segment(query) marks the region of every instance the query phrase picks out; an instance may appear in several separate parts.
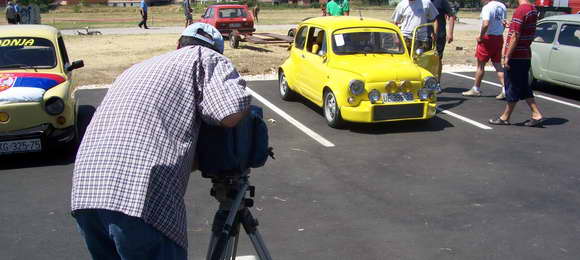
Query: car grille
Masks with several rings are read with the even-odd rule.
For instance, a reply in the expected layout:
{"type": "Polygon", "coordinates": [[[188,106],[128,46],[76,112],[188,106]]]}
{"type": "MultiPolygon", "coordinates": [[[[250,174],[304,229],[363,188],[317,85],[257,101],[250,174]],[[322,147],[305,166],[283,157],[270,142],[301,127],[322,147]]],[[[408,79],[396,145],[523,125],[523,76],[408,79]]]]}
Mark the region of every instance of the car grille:
{"type": "Polygon", "coordinates": [[[420,118],[423,117],[424,109],[424,103],[420,103],[416,104],[405,104],[397,105],[375,106],[373,109],[373,121],[391,120],[400,119],[420,118]]]}

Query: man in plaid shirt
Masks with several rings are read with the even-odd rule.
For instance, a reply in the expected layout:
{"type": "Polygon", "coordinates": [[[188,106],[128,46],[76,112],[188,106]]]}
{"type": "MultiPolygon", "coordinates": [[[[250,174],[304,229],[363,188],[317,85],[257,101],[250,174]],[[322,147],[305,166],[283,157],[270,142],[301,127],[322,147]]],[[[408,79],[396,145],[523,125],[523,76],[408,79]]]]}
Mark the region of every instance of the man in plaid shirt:
{"type": "Polygon", "coordinates": [[[89,125],[78,152],[74,170],[72,193],[72,213],[80,228],[93,259],[187,259],[187,234],[184,195],[194,162],[196,145],[201,122],[232,127],[247,113],[252,97],[245,91],[246,83],[234,68],[230,60],[223,56],[223,40],[218,30],[206,24],[195,23],[187,27],[179,40],[178,50],[136,64],[121,74],[112,85],[89,125]]]}

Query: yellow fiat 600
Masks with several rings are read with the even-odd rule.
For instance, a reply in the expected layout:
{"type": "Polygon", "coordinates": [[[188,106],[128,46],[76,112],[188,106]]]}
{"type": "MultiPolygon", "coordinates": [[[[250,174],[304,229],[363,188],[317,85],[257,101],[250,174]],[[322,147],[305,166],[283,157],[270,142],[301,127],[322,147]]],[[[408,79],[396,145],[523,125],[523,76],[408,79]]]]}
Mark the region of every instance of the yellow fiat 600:
{"type": "Polygon", "coordinates": [[[83,66],[83,61],[70,62],[66,50],[63,39],[59,31],[53,27],[42,25],[10,25],[0,27],[0,156],[5,154],[40,151],[48,144],[59,143],[69,143],[77,138],[76,121],[76,103],[72,96],[73,89],[71,83],[72,71],[83,66]]]}
{"type": "Polygon", "coordinates": [[[428,24],[417,27],[412,40],[406,43],[399,28],[393,24],[382,20],[359,17],[322,17],[307,19],[298,26],[288,59],[279,68],[279,87],[281,98],[289,101],[298,93],[323,108],[324,115],[330,127],[341,127],[345,121],[356,122],[377,122],[428,119],[436,114],[436,93],[440,88],[436,73],[440,65],[432,40],[432,25],[428,24]]]}

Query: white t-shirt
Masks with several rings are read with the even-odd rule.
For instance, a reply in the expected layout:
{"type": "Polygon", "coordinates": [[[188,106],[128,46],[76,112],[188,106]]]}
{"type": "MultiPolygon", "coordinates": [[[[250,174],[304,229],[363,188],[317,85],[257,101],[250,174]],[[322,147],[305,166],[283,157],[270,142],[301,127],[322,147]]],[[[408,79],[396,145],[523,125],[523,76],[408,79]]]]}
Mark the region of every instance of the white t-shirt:
{"type": "Polygon", "coordinates": [[[437,10],[430,0],[416,0],[412,1],[406,0],[402,0],[397,6],[393,14],[392,18],[393,22],[400,25],[403,35],[410,38],[412,37],[413,31],[417,26],[430,22],[434,20],[438,14],[437,10]]]}
{"type": "Polygon", "coordinates": [[[503,3],[496,1],[491,1],[483,7],[481,13],[480,18],[481,16],[482,21],[487,20],[489,21],[489,25],[486,35],[503,35],[505,27],[504,28],[503,22],[506,18],[506,7],[503,3]]]}

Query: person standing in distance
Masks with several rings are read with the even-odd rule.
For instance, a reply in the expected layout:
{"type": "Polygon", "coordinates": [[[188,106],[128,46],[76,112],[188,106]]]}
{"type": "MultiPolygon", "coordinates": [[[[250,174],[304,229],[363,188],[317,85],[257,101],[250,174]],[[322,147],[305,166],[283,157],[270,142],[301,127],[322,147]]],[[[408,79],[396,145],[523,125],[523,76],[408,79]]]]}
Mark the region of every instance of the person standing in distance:
{"type": "Polygon", "coordinates": [[[329,0],[327,4],[326,5],[326,11],[329,16],[342,16],[343,14],[342,8],[339,5],[336,1],[337,0],[329,0]]]}
{"type": "MultiPolygon", "coordinates": [[[[436,8],[430,0],[402,0],[397,6],[393,14],[392,19],[395,24],[400,27],[403,34],[408,51],[411,52],[411,45],[413,36],[413,32],[417,26],[434,21],[436,27],[437,25],[438,27],[436,18],[438,14],[438,12],[436,8]]],[[[422,36],[419,36],[421,41],[427,42],[428,38],[427,34],[422,36]]]]}
{"type": "Polygon", "coordinates": [[[17,24],[18,22],[18,13],[16,7],[12,1],[8,1],[5,12],[5,16],[8,24],[17,24]]]}
{"type": "Polygon", "coordinates": [[[149,29],[147,25],[147,24],[148,4],[146,0],[141,0],[140,5],[140,12],[142,19],[140,23],[138,25],[140,28],[149,29]]]}
{"type": "Polygon", "coordinates": [[[177,50],[149,59],[132,66],[121,74],[111,86],[88,126],[78,151],[73,172],[71,199],[71,210],[93,259],[116,259],[131,260],[135,259],[176,260],[187,259],[187,238],[186,209],[184,197],[196,155],[205,151],[195,151],[201,123],[233,127],[247,114],[251,101],[251,96],[246,90],[246,84],[229,59],[222,55],[224,46],[223,39],[218,30],[208,24],[194,23],[182,31],[177,50]]]}
{"type": "Polygon", "coordinates": [[[185,28],[193,23],[193,19],[192,14],[193,16],[193,10],[191,6],[190,0],[183,0],[183,6],[185,18],[185,28]]]}
{"type": "Polygon", "coordinates": [[[440,61],[439,71],[438,69],[439,75],[438,80],[440,81],[443,66],[442,62],[443,54],[445,47],[446,43],[451,43],[453,40],[454,27],[456,20],[456,16],[455,11],[451,7],[448,0],[431,0],[433,4],[437,9],[438,13],[437,18],[436,16],[437,25],[434,29],[436,33],[436,46],[440,61]],[[449,20],[449,23],[446,22],[449,20]]]}
{"type": "Polygon", "coordinates": [[[471,89],[462,93],[463,96],[481,96],[481,83],[485,73],[485,66],[490,59],[497,73],[498,78],[502,86],[502,91],[495,97],[498,99],[505,99],[504,82],[504,73],[501,64],[501,57],[503,42],[503,36],[506,20],[506,6],[501,2],[494,0],[480,0],[486,5],[482,8],[481,15],[482,23],[480,33],[476,38],[477,44],[475,56],[477,60],[477,66],[474,85],[471,89]]]}
{"type": "Polygon", "coordinates": [[[341,3],[341,8],[343,12],[343,13],[345,16],[349,16],[350,12],[350,7],[349,0],[343,0],[342,5],[341,3]]]}
{"type": "Polygon", "coordinates": [[[516,105],[519,100],[525,100],[531,111],[530,119],[524,122],[524,126],[535,127],[541,127],[543,124],[543,116],[535,100],[533,92],[528,80],[532,52],[530,47],[535,35],[538,13],[535,7],[527,0],[518,0],[519,5],[514,12],[510,26],[508,35],[504,49],[504,54],[502,64],[505,71],[505,90],[507,103],[504,110],[500,116],[489,120],[489,124],[500,125],[509,125],[510,118],[516,105]]]}

